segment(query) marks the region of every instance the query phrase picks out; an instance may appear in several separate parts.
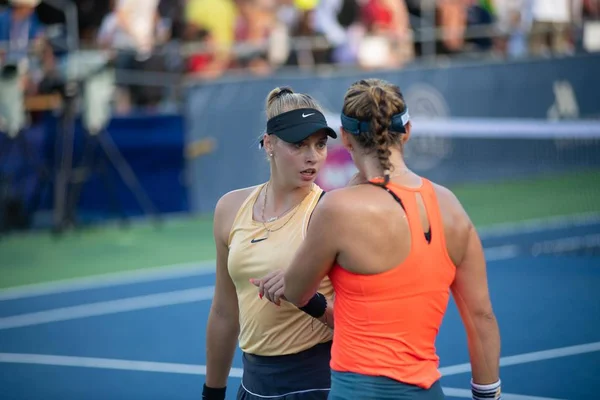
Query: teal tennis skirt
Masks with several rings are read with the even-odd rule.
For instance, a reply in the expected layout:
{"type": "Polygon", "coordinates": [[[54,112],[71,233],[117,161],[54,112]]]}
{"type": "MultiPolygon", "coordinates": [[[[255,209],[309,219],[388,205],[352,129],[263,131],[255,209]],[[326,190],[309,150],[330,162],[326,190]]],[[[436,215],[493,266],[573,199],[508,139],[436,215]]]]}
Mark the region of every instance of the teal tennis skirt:
{"type": "Polygon", "coordinates": [[[331,388],[328,400],[349,400],[351,399],[370,400],[437,400],[444,399],[444,394],[439,380],[428,389],[424,389],[417,386],[407,384],[382,376],[369,376],[347,372],[331,371],[331,388]]]}

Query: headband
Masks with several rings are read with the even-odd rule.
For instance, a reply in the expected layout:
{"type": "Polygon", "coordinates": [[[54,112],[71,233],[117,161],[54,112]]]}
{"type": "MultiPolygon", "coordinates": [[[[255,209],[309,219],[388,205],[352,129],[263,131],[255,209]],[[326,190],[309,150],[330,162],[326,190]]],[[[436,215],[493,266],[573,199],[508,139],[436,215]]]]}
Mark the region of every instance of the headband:
{"type": "MultiPolygon", "coordinates": [[[[358,135],[361,133],[371,132],[371,125],[369,121],[361,121],[355,118],[349,117],[342,113],[341,118],[342,127],[348,132],[354,135],[358,135]]],[[[392,132],[406,133],[405,125],[409,122],[409,114],[407,106],[403,112],[392,116],[389,128],[392,132]]]]}

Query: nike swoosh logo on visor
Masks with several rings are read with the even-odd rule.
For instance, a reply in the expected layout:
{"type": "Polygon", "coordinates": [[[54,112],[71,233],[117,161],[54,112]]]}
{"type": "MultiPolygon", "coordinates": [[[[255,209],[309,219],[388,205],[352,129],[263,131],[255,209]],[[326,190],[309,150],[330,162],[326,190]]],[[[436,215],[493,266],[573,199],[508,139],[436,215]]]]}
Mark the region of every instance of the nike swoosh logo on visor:
{"type": "Polygon", "coordinates": [[[314,113],[306,114],[306,116],[303,112],[302,117],[305,118],[309,116],[314,115],[314,113]]]}

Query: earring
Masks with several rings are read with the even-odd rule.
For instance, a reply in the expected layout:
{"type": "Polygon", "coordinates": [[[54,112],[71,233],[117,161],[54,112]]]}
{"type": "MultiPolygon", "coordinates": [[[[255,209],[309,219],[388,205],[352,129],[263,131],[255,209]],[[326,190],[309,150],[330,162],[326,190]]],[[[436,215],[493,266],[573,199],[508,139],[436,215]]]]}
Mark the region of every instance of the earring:
{"type": "Polygon", "coordinates": [[[269,156],[272,157],[273,157],[273,153],[269,153],[269,156]]]}

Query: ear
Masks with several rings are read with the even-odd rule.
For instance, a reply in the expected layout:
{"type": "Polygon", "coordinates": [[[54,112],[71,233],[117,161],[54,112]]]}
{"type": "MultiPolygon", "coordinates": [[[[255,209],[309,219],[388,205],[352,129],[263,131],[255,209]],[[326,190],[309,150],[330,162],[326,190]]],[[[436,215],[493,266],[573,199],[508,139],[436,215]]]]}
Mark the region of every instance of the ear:
{"type": "Polygon", "coordinates": [[[273,153],[274,141],[272,135],[269,135],[265,133],[263,136],[263,147],[268,156],[269,155],[273,153]]]}
{"type": "Polygon", "coordinates": [[[344,148],[350,152],[352,152],[354,148],[354,146],[353,142],[351,138],[351,134],[350,134],[340,127],[341,139],[342,145],[343,143],[344,148]]]}
{"type": "Polygon", "coordinates": [[[411,134],[412,126],[411,122],[409,120],[405,126],[405,128],[406,132],[402,135],[401,139],[403,146],[409,139],[411,134]]]}

